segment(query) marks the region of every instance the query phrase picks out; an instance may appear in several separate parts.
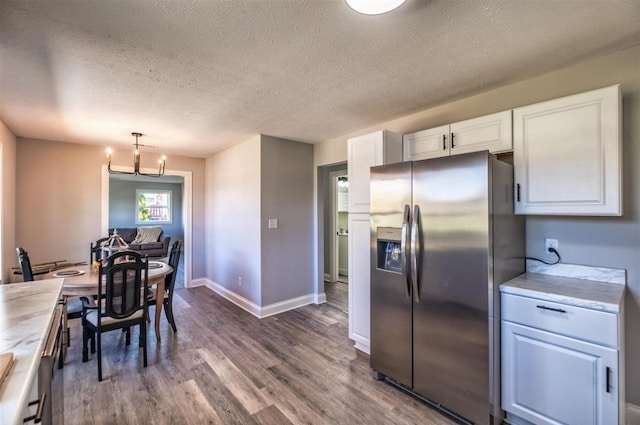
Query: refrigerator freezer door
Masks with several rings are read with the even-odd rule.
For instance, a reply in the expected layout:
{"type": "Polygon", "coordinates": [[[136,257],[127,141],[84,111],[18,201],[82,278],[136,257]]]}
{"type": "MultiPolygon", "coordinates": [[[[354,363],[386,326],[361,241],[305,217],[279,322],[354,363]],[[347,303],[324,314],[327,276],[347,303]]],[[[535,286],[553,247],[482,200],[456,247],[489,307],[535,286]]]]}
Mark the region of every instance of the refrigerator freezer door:
{"type": "Polygon", "coordinates": [[[407,256],[408,250],[407,236],[410,224],[409,209],[411,202],[411,163],[407,162],[371,168],[371,263],[371,342],[370,365],[374,371],[383,374],[408,387],[412,386],[412,304],[408,284],[407,256]],[[392,257],[390,266],[387,261],[389,252],[392,257]],[[380,250],[389,250],[386,252],[377,252],[380,250]]]}
{"type": "Polygon", "coordinates": [[[419,231],[421,255],[418,261],[417,280],[420,298],[413,306],[414,372],[414,391],[447,409],[477,424],[489,424],[489,335],[488,292],[490,251],[489,188],[489,157],[487,152],[478,152],[413,163],[413,202],[420,208],[419,231]]]}

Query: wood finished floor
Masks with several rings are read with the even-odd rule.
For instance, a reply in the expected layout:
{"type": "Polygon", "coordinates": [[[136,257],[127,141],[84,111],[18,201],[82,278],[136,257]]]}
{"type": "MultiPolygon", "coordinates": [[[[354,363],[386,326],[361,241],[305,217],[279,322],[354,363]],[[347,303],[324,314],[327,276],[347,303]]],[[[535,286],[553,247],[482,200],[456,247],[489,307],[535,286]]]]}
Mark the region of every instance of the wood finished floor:
{"type": "Polygon", "coordinates": [[[308,306],[260,320],[203,287],[177,290],[174,297],[174,311],[178,332],[173,334],[163,316],[161,329],[162,341],[157,344],[152,328],[149,333],[148,344],[149,363],[147,368],[142,368],[142,355],[135,343],[139,331],[133,331],[131,346],[125,347],[123,334],[116,330],[103,337],[103,382],[98,382],[95,354],[87,363],[81,363],[81,329],[79,320],[71,320],[72,339],[64,370],[65,404],[65,421],[67,425],[83,424],[231,424],[254,425],[321,424],[422,424],[449,425],[455,423],[431,408],[387,384],[371,379],[367,357],[356,352],[347,336],[347,316],[341,305],[346,305],[346,299],[336,298],[340,291],[332,291],[328,303],[318,306],[308,306]]]}

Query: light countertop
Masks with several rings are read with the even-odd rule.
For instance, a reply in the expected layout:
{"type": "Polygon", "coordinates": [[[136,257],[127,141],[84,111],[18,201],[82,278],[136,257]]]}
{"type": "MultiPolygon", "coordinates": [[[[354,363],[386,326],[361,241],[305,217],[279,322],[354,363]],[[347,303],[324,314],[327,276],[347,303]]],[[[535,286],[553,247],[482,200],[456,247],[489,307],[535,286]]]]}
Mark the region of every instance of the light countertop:
{"type": "Polygon", "coordinates": [[[615,313],[620,313],[624,298],[625,284],[596,281],[578,278],[526,272],[501,285],[500,290],[505,293],[530,297],[582,307],[615,313]]]}
{"type": "Polygon", "coordinates": [[[15,359],[13,366],[0,390],[0,416],[2,423],[10,425],[23,423],[22,416],[32,384],[37,375],[40,359],[56,305],[60,297],[63,279],[50,279],[31,282],[0,285],[0,353],[13,352],[15,359]]]}

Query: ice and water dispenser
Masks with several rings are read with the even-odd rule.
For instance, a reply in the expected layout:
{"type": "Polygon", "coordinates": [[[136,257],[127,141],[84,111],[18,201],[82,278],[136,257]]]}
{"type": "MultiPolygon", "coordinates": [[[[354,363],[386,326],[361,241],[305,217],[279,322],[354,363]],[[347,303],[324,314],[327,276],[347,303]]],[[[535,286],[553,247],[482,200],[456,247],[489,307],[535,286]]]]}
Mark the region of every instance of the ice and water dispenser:
{"type": "Polygon", "coordinates": [[[401,246],[402,230],[401,228],[384,227],[377,227],[377,268],[383,270],[394,272],[402,273],[402,261],[403,263],[401,246]]]}

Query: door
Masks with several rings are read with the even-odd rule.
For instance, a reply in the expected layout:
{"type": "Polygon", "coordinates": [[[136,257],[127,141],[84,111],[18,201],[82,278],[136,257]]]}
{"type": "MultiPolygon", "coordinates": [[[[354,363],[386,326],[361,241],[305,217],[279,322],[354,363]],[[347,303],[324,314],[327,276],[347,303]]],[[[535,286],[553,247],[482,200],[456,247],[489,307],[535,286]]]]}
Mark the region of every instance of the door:
{"type": "Polygon", "coordinates": [[[489,206],[488,184],[489,156],[487,151],[413,162],[414,229],[419,230],[416,235],[416,283],[418,290],[414,295],[413,318],[414,364],[414,391],[454,412],[478,424],[488,424],[490,399],[489,384],[489,322],[488,318],[489,206]]]}
{"type": "Polygon", "coordinates": [[[390,377],[402,384],[412,387],[412,305],[407,273],[409,225],[409,215],[411,204],[411,163],[407,162],[379,167],[371,167],[371,218],[370,222],[371,312],[371,342],[370,365],[373,370],[390,377]]]}
{"type": "Polygon", "coordinates": [[[437,127],[409,134],[403,136],[403,161],[412,161],[447,156],[450,154],[449,125],[437,127]]]}
{"type": "Polygon", "coordinates": [[[622,215],[622,155],[621,121],[622,111],[619,85],[602,89],[514,109],[514,132],[513,153],[516,194],[515,213],[529,215],[622,215]]]}
{"type": "Polygon", "coordinates": [[[617,350],[504,321],[502,325],[503,342],[503,408],[510,413],[537,424],[572,424],[591,425],[618,424],[617,407],[617,350]]]}

